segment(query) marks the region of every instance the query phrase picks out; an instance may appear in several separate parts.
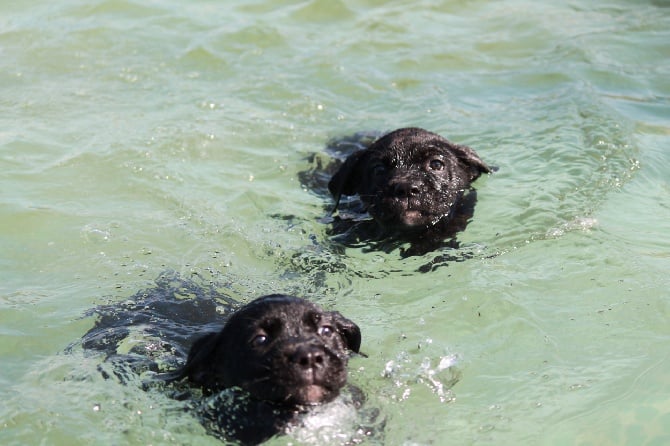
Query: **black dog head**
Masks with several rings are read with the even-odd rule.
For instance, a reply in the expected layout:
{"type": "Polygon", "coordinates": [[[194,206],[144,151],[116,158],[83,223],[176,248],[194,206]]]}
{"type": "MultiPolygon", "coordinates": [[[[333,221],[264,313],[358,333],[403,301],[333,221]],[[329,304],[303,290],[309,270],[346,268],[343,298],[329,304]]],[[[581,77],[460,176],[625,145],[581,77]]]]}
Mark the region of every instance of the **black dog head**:
{"type": "Polygon", "coordinates": [[[385,230],[398,233],[413,233],[434,226],[438,222],[451,219],[459,201],[470,184],[483,173],[490,173],[490,169],[470,147],[454,144],[437,134],[418,128],[407,128],[394,131],[382,137],[365,149],[351,154],[332,178],[328,186],[337,203],[342,195],[358,195],[367,208],[368,212],[385,230]]]}
{"type": "Polygon", "coordinates": [[[348,351],[358,352],[361,341],[361,334],[357,325],[336,312],[325,312],[318,306],[302,299],[283,295],[270,295],[255,300],[233,314],[220,332],[207,335],[195,342],[192,347],[181,375],[208,391],[216,391],[231,387],[238,387],[248,392],[252,398],[287,405],[309,405],[327,402],[335,398],[346,382],[347,373],[348,351]]]}

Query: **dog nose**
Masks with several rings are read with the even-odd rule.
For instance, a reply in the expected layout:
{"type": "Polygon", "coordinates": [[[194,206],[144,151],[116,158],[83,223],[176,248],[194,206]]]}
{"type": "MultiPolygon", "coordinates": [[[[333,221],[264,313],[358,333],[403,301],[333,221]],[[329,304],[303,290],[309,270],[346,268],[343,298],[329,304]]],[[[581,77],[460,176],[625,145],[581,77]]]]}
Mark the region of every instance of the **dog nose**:
{"type": "Polygon", "coordinates": [[[309,369],[319,368],[323,366],[325,360],[323,350],[315,346],[299,346],[291,356],[290,361],[299,367],[306,370],[309,369]]]}
{"type": "Polygon", "coordinates": [[[395,197],[402,198],[407,198],[418,195],[420,191],[419,187],[415,184],[409,181],[398,181],[393,186],[393,192],[395,197]]]}

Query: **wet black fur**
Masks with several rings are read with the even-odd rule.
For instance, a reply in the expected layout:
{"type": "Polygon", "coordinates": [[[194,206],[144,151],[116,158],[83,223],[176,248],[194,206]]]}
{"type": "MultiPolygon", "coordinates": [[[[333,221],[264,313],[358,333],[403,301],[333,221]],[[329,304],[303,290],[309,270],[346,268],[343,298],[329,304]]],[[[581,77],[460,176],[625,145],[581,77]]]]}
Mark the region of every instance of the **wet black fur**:
{"type": "Polygon", "coordinates": [[[370,242],[373,248],[389,251],[404,243],[409,243],[410,247],[402,251],[403,256],[420,255],[446,245],[456,247],[455,235],[464,229],[473,216],[477,192],[470,186],[481,174],[493,171],[470,147],[453,143],[439,135],[420,128],[404,128],[390,132],[376,139],[370,134],[363,133],[331,142],[326,152],[333,156],[332,163],[320,163],[310,171],[302,173],[300,182],[319,194],[324,189],[320,186],[325,173],[331,175],[326,187],[336,202],[332,212],[339,211],[331,220],[331,234],[346,246],[370,242]]]}
{"type": "Polygon", "coordinates": [[[315,304],[300,298],[286,295],[270,295],[259,298],[242,307],[213,288],[203,287],[173,274],[166,274],[157,279],[157,286],[141,291],[123,302],[96,307],[92,313],[98,316],[95,326],[84,335],[80,343],[85,350],[104,352],[107,360],[99,366],[104,377],[117,379],[123,383],[141,382],[143,389],[163,389],[174,398],[185,401],[185,407],[197,414],[211,435],[245,444],[257,444],[300,423],[311,407],[332,401],[344,390],[355,411],[362,405],[364,397],[360,391],[346,384],[349,354],[360,351],[361,330],[351,321],[334,311],[325,311],[315,304]],[[120,354],[119,348],[134,330],[132,349],[120,354]]]}

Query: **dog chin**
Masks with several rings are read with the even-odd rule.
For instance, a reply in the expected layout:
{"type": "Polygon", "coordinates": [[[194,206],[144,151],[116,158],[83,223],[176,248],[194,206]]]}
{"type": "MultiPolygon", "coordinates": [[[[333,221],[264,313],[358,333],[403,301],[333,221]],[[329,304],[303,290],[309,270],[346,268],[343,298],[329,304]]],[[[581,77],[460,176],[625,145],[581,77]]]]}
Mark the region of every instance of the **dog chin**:
{"type": "Polygon", "coordinates": [[[407,209],[398,217],[403,226],[410,228],[415,228],[424,227],[429,225],[433,223],[433,216],[422,211],[413,209],[407,209]]]}
{"type": "Polygon", "coordinates": [[[395,210],[385,212],[381,215],[377,216],[373,216],[384,228],[405,233],[409,233],[422,231],[435,224],[442,217],[416,209],[393,209],[395,210]]]}
{"type": "Polygon", "coordinates": [[[294,404],[303,405],[316,405],[328,402],[332,400],[337,396],[338,392],[334,392],[321,385],[315,384],[310,384],[301,388],[291,396],[291,400],[294,404]]]}

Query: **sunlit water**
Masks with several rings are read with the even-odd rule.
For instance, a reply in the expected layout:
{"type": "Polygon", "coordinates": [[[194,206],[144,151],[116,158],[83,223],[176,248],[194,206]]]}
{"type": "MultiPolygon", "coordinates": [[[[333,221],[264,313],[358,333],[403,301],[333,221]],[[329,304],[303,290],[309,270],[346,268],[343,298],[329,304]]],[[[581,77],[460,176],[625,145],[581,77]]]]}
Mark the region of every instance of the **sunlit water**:
{"type": "MultiPolygon", "coordinates": [[[[341,312],[362,326],[364,356],[351,360],[351,379],[387,419],[382,442],[389,445],[460,444],[670,444],[670,80],[670,3],[663,1],[538,2],[319,0],[294,1],[66,1],[0,3],[0,436],[1,444],[220,444],[166,396],[102,378],[96,369],[102,358],[64,350],[94,324],[83,315],[96,304],[120,301],[149,286],[166,269],[219,287],[241,302],[268,292],[294,292],[341,312]],[[331,201],[303,188],[297,178],[310,153],[321,151],[331,138],[360,131],[386,130],[409,125],[421,126],[472,147],[499,171],[477,180],[478,200],[474,220],[458,238],[471,259],[454,262],[445,251],[409,258],[361,249],[333,250],[321,222],[331,201]]],[[[288,444],[311,438],[307,435],[274,439],[272,444],[288,444]]]]}

